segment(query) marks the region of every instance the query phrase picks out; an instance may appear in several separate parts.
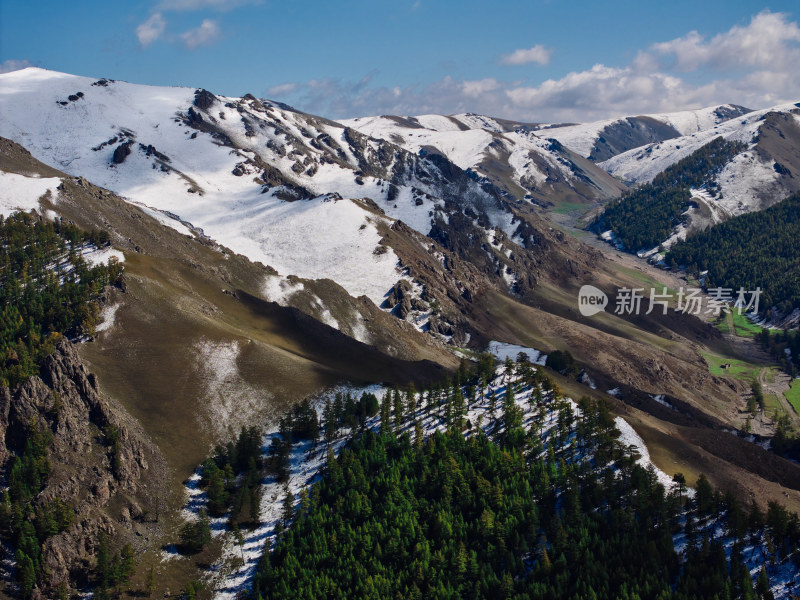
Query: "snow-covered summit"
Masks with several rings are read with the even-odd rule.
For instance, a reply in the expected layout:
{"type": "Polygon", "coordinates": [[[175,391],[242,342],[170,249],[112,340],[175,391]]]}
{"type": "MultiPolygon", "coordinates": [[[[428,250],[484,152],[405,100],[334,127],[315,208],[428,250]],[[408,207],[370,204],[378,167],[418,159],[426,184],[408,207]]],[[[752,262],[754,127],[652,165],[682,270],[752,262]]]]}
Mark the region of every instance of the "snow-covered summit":
{"type": "Polygon", "coordinates": [[[370,139],[339,124],[248,95],[243,98],[230,98],[191,88],[151,86],[71,75],[37,68],[30,68],[0,75],[0,135],[18,142],[44,163],[107,188],[133,202],[178,219],[232,250],[274,268],[281,274],[313,279],[332,278],[354,296],[366,295],[378,305],[402,275],[394,250],[380,243],[384,232],[397,218],[426,235],[437,218],[448,199],[471,203],[494,226],[510,228],[510,215],[475,182],[454,184],[435,164],[388,143],[370,139]]]}

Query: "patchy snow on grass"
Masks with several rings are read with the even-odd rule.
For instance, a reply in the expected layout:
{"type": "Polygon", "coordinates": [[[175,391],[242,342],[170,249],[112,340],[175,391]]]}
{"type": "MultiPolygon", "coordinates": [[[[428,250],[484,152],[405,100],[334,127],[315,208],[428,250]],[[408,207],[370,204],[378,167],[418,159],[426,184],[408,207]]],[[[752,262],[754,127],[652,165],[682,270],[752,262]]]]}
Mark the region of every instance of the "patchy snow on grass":
{"type": "Polygon", "coordinates": [[[664,394],[659,394],[657,395],[651,395],[651,398],[661,405],[666,407],[672,410],[677,411],[673,404],[669,402],[666,398],[664,394]]]}
{"type": "Polygon", "coordinates": [[[120,262],[124,262],[124,254],[120,251],[110,246],[106,246],[99,248],[91,246],[84,246],[81,250],[81,256],[87,263],[91,267],[103,264],[107,264],[112,257],[120,262]]]}
{"type": "Polygon", "coordinates": [[[268,301],[275,302],[282,306],[286,306],[292,295],[305,289],[301,283],[292,281],[284,277],[271,275],[267,275],[262,286],[262,292],[268,301]]]}
{"type": "MultiPolygon", "coordinates": [[[[635,447],[635,450],[640,456],[636,462],[645,468],[652,466],[655,471],[658,482],[662,484],[668,492],[676,486],[671,477],[654,465],[651,459],[645,443],[639,435],[627,421],[621,417],[615,417],[615,423],[617,428],[620,432],[619,441],[627,447],[635,447]]],[[[688,496],[693,497],[695,491],[687,487],[686,492],[688,496]]]]}
{"type": "Polygon", "coordinates": [[[205,402],[208,416],[205,425],[222,437],[230,435],[239,424],[260,414],[260,408],[270,393],[245,381],[241,374],[237,363],[241,350],[241,343],[237,341],[225,342],[217,342],[205,339],[195,345],[189,350],[197,354],[197,364],[201,366],[199,376],[205,380],[202,388],[207,391],[201,400],[205,402]]]}
{"type": "Polygon", "coordinates": [[[161,224],[171,228],[185,235],[193,236],[192,228],[184,222],[176,215],[152,208],[137,202],[132,202],[135,204],[144,212],[155,219],[161,224]]]}
{"type": "Polygon", "coordinates": [[[504,361],[509,357],[512,361],[516,361],[517,357],[520,352],[527,354],[529,359],[532,364],[536,364],[542,366],[545,364],[547,356],[540,351],[535,349],[514,344],[496,341],[490,341],[487,348],[487,351],[497,357],[500,361],[504,361]]]}
{"type": "Polygon", "coordinates": [[[99,325],[97,325],[95,329],[96,333],[100,333],[111,329],[114,325],[117,312],[121,305],[118,301],[114,303],[104,305],[100,314],[101,321],[99,325]]]}

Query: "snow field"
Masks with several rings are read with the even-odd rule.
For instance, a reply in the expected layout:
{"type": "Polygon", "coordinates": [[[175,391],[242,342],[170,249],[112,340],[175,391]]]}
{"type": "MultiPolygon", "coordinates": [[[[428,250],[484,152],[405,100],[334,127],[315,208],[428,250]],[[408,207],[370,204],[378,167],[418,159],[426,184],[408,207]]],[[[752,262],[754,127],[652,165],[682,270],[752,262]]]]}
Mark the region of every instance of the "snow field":
{"type": "MultiPolygon", "coordinates": [[[[353,296],[366,295],[378,305],[398,278],[397,259],[393,252],[375,253],[380,237],[377,217],[349,199],[335,199],[327,195],[305,201],[287,202],[263,191],[250,175],[238,177],[231,173],[248,155],[222,145],[210,135],[183,126],[180,118],[194,102],[195,89],[165,88],[114,82],[96,86],[93,79],[32,68],[0,75],[0,104],[4,117],[0,124],[0,135],[12,138],[30,150],[40,160],[109,189],[135,203],[146,206],[148,214],[186,234],[185,222],[237,253],[275,268],[279,273],[313,279],[334,279],[353,296]],[[111,153],[125,140],[134,140],[130,154],[122,165],[111,165],[111,153]],[[138,145],[151,146],[168,157],[166,173],[138,145]],[[76,101],[67,100],[79,91],[83,95],[76,101]]],[[[370,191],[354,183],[352,170],[325,163],[314,177],[297,178],[320,192],[350,192],[349,197],[360,197],[376,191],[378,184],[372,179],[370,191]]],[[[259,129],[254,137],[247,138],[239,113],[220,104],[226,133],[247,145],[254,145],[269,158],[263,146],[274,137],[259,129]]],[[[302,136],[294,114],[272,107],[268,108],[294,136],[302,136]]],[[[59,180],[34,187],[32,202],[59,180]]],[[[422,228],[418,211],[403,217],[422,228]]],[[[333,136],[341,137],[343,129],[329,128],[333,136]]],[[[284,173],[295,163],[286,156],[284,173]]]]}

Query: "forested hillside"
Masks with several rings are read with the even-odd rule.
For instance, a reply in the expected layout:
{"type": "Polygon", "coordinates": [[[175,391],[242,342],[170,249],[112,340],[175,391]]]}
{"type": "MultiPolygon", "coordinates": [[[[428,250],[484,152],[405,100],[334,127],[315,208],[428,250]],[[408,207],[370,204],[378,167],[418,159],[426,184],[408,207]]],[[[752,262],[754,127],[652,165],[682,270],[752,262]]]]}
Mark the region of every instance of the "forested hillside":
{"type": "Polygon", "coordinates": [[[708,270],[705,287],[718,287],[753,290],[760,286],[762,293],[759,309],[763,315],[774,306],[784,315],[800,307],[800,209],[800,195],[794,195],[763,211],[741,215],[691,236],[673,246],[666,257],[668,262],[687,267],[691,273],[708,270]]]}
{"type": "Polygon", "coordinates": [[[38,372],[38,360],[52,352],[60,335],[73,336],[92,333],[99,314],[97,299],[105,286],[117,282],[122,272],[122,266],[113,258],[108,264],[89,265],[82,256],[82,250],[108,245],[108,234],[104,232],[85,232],[71,225],[44,220],[20,211],[6,218],[0,215],[0,318],[0,386],[13,385],[38,372]]]}
{"type": "Polygon", "coordinates": [[[591,227],[600,230],[611,230],[628,251],[634,252],[655,247],[667,239],[683,219],[682,215],[691,205],[691,188],[703,188],[714,196],[717,191],[715,174],[736,155],[747,148],[742,142],[728,141],[719,137],[670,167],[654,178],[652,182],[641,186],[609,204],[591,227]]]}
{"type": "Polygon", "coordinates": [[[486,378],[421,395],[388,393],[380,406],[380,430],[354,429],[352,442],[335,458],[331,451],[321,481],[301,491],[296,508],[291,495],[285,496],[274,547],[262,558],[252,587],[256,598],[710,598],[772,598],[769,573],[763,568],[762,544],[768,544],[777,559],[770,573],[793,570],[800,533],[796,518],[774,503],[766,516],[755,506],[743,507],[734,497],[716,492],[702,475],[691,498],[680,475],[669,492],[653,470],[637,463],[635,451],[617,441],[619,432],[607,407],[584,398],[578,405],[565,398],[548,378],[525,362],[515,366],[518,376],[511,379],[508,365],[499,387],[485,386],[486,378]],[[492,421],[485,425],[472,407],[485,404],[492,421]]]}

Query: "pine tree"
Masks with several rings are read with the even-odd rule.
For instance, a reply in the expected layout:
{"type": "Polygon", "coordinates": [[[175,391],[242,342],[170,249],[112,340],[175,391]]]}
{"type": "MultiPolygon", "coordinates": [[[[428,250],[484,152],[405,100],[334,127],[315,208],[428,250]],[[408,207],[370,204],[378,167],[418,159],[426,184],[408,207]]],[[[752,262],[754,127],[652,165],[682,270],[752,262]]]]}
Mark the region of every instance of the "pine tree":
{"type": "Polygon", "coordinates": [[[394,430],[399,432],[402,426],[405,417],[402,397],[398,389],[394,389],[393,392],[394,430]]]}
{"type": "Polygon", "coordinates": [[[387,434],[392,432],[391,409],[391,392],[387,390],[380,404],[380,430],[382,434],[387,434]]]}
{"type": "Polygon", "coordinates": [[[416,450],[421,451],[424,441],[424,436],[422,427],[419,421],[417,420],[414,427],[414,445],[416,450]]]}
{"type": "Polygon", "coordinates": [[[259,521],[259,495],[258,486],[254,485],[250,490],[248,495],[249,513],[249,517],[250,523],[256,525],[259,521]]]}
{"type": "Polygon", "coordinates": [[[27,599],[31,597],[34,588],[36,584],[36,570],[32,559],[21,550],[17,550],[16,556],[17,574],[17,578],[19,583],[23,598],[27,599]]]}
{"type": "Polygon", "coordinates": [[[771,590],[769,578],[766,571],[766,567],[762,566],[756,584],[756,590],[758,594],[759,600],[775,600],[771,590]]]}
{"type": "Polygon", "coordinates": [[[329,444],[335,439],[337,432],[337,422],[334,415],[334,410],[332,402],[329,398],[326,402],[323,411],[323,429],[326,443],[329,444]]]}
{"type": "Polygon", "coordinates": [[[238,525],[234,525],[232,533],[233,533],[235,543],[240,547],[241,557],[243,565],[245,563],[245,559],[244,555],[243,550],[245,544],[245,540],[243,535],[238,525]]]}
{"type": "Polygon", "coordinates": [[[679,472],[673,475],[672,481],[678,485],[678,489],[679,497],[682,500],[685,489],[686,480],[684,474],[679,472]]]}
{"type": "Polygon", "coordinates": [[[410,417],[413,417],[417,409],[417,392],[415,387],[413,383],[410,383],[407,388],[406,393],[406,403],[408,411],[407,411],[410,417]]]}
{"type": "Polygon", "coordinates": [[[108,589],[110,582],[112,561],[108,543],[108,538],[106,533],[101,531],[98,542],[96,554],[95,570],[97,579],[98,587],[102,590],[108,589]]]}
{"type": "Polygon", "coordinates": [[[287,482],[284,487],[284,498],[282,508],[282,522],[284,527],[288,527],[294,516],[294,497],[287,482]]]}

